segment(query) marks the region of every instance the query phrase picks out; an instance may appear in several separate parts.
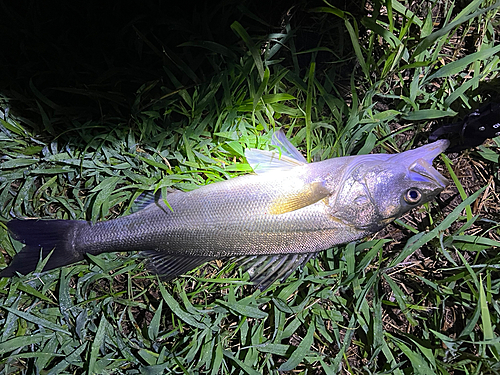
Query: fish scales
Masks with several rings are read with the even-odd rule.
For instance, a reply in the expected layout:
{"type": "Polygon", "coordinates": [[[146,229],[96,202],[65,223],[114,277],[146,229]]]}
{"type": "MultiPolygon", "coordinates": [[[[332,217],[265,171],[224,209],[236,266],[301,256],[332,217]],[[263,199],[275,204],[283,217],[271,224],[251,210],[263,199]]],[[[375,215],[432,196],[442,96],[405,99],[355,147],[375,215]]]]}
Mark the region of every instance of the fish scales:
{"type": "Polygon", "coordinates": [[[114,251],[141,251],[147,259],[149,269],[169,279],[179,275],[211,259],[241,258],[258,287],[265,288],[278,278],[285,278],[295,269],[301,266],[317,253],[333,246],[359,239],[376,232],[392,221],[417,206],[433,199],[449,182],[432,167],[432,160],[448,146],[448,142],[443,140],[398,154],[375,154],[337,158],[309,164],[279,130],[273,136],[273,144],[280,147],[280,151],[247,150],[245,154],[256,174],[242,176],[204,186],[189,192],[172,192],[166,198],[172,210],[160,199],[152,199],[135,213],[112,220],[93,224],[85,221],[61,220],[13,220],[7,223],[11,236],[27,245],[16,256],[8,267],[0,272],[0,276],[12,276],[18,273],[27,274],[35,269],[41,250],[44,257],[53,251],[44,270],[56,268],[82,260],[86,254],[97,254],[114,251]]]}

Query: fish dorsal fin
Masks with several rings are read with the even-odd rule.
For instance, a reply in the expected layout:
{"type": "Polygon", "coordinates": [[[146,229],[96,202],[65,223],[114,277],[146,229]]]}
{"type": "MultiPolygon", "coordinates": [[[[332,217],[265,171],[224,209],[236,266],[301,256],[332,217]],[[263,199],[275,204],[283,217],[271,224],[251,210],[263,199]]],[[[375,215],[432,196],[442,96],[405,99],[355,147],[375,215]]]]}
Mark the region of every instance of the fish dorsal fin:
{"type": "Polygon", "coordinates": [[[245,156],[248,162],[254,171],[254,172],[259,174],[277,170],[277,169],[284,170],[292,168],[298,166],[304,165],[304,163],[292,158],[279,153],[275,151],[270,151],[255,149],[245,149],[245,156]]]}
{"type": "Polygon", "coordinates": [[[307,161],[305,158],[295,146],[293,146],[286,136],[281,128],[273,133],[271,140],[271,144],[280,148],[282,154],[306,165],[307,161]]]}
{"type": "Polygon", "coordinates": [[[281,129],[273,133],[271,144],[280,148],[280,151],[270,151],[255,149],[249,149],[245,150],[245,156],[248,162],[257,174],[266,173],[270,171],[283,170],[289,169],[297,166],[301,166],[307,163],[306,159],[302,155],[289,141],[281,129]]]}

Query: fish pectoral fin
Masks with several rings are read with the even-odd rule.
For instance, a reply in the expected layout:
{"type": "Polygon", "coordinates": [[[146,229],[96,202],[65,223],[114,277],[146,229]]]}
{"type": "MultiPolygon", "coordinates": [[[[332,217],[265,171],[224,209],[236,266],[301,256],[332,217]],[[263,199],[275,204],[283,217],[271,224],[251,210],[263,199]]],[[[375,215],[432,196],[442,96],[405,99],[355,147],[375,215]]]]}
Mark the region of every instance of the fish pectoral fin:
{"type": "Polygon", "coordinates": [[[250,275],[250,280],[255,286],[261,290],[265,290],[273,283],[279,279],[283,282],[297,269],[301,269],[309,260],[316,256],[317,253],[303,253],[305,254],[269,255],[244,257],[237,260],[237,263],[250,275]]]}
{"type": "Polygon", "coordinates": [[[285,194],[274,200],[269,208],[269,214],[281,214],[299,209],[313,204],[329,196],[331,192],[320,182],[312,182],[303,186],[303,188],[295,192],[285,194]]]}
{"type": "Polygon", "coordinates": [[[271,151],[255,149],[245,149],[245,156],[248,162],[254,171],[256,173],[260,174],[267,173],[271,171],[282,170],[286,170],[290,169],[294,167],[301,166],[305,164],[303,161],[299,161],[282,153],[282,154],[276,151],[271,151]]]}
{"type": "Polygon", "coordinates": [[[140,252],[146,259],[146,265],[147,269],[156,274],[164,281],[168,281],[193,269],[215,258],[211,257],[180,255],[173,255],[159,251],[152,250],[140,252]]]}

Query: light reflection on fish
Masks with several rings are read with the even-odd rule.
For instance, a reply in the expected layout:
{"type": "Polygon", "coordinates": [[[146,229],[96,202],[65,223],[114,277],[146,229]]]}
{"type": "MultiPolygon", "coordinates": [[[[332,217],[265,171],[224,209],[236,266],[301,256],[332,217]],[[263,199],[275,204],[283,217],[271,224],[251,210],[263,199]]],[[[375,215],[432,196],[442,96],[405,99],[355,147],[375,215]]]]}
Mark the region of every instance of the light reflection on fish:
{"type": "Polygon", "coordinates": [[[16,272],[26,274],[35,270],[41,250],[44,257],[54,250],[44,270],[60,267],[85,259],[83,255],[117,251],[142,251],[147,258],[150,269],[168,279],[178,276],[210,260],[234,257],[246,259],[246,267],[256,285],[264,289],[277,279],[284,279],[319,252],[336,245],[363,238],[375,232],[413,208],[431,200],[444,189],[448,182],[432,165],[433,159],[446,149],[449,141],[441,140],[400,154],[376,154],[342,157],[309,164],[280,130],[273,135],[273,144],[281,146],[281,152],[250,149],[244,154],[256,173],[211,184],[189,192],[176,192],[168,195],[167,200],[172,209],[167,208],[162,199],[150,201],[135,213],[112,220],[95,223],[72,220],[11,220],[7,225],[13,238],[26,244],[10,265],[0,273],[4,277],[14,276],[16,272]]]}

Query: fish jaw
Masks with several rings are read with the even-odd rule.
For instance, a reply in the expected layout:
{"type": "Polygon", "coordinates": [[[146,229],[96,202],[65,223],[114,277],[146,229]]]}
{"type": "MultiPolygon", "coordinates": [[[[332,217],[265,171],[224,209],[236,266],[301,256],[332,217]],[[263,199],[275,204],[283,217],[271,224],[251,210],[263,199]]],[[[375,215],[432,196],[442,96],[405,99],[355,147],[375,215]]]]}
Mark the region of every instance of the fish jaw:
{"type": "Polygon", "coordinates": [[[396,155],[390,159],[390,162],[394,162],[405,166],[408,171],[408,176],[411,180],[421,182],[427,182],[436,185],[436,189],[442,191],[450,182],[443,176],[432,166],[433,160],[449,146],[450,142],[447,140],[439,140],[437,141],[423,146],[416,149],[407,151],[396,155]]]}

